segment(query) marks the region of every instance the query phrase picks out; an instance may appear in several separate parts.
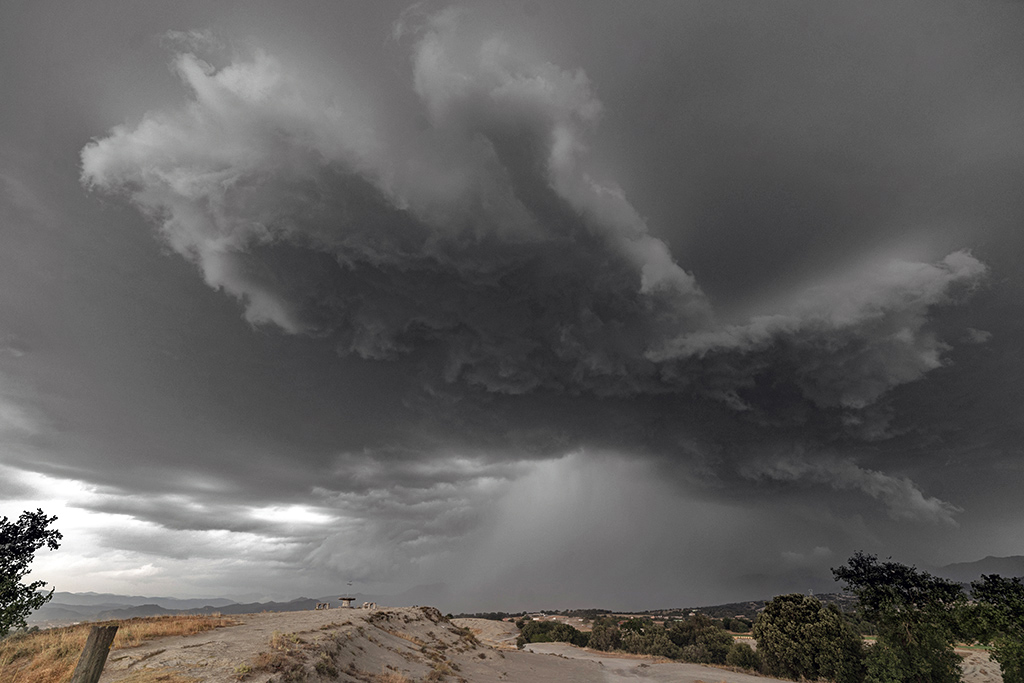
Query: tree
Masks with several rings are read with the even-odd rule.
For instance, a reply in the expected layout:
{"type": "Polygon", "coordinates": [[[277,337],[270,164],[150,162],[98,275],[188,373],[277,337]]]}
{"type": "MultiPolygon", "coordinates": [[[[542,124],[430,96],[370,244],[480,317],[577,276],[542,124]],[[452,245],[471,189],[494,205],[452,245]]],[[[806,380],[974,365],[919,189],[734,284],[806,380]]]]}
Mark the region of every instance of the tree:
{"type": "Polygon", "coordinates": [[[649,631],[653,627],[654,623],[652,619],[648,618],[634,617],[624,622],[620,626],[620,630],[624,632],[631,631],[637,634],[642,635],[649,631]]]}
{"type": "Polygon", "coordinates": [[[726,657],[726,664],[732,666],[757,671],[761,668],[760,658],[756,651],[747,643],[736,641],[731,647],[726,657]]]}
{"type": "Polygon", "coordinates": [[[718,626],[716,622],[704,613],[691,614],[687,619],[673,623],[668,630],[669,639],[681,650],[681,658],[686,661],[698,663],[724,664],[733,643],[733,638],[718,626]]]}
{"type": "Polygon", "coordinates": [[[25,585],[21,583],[22,578],[29,573],[29,566],[36,552],[44,545],[55,551],[62,536],[58,530],[46,528],[58,518],[47,517],[40,508],[34,512],[23,512],[16,522],[10,522],[6,516],[0,519],[0,638],[6,635],[14,628],[24,628],[26,624],[25,617],[52,598],[53,590],[46,594],[39,592],[46,584],[42,580],[25,585]]]}
{"type": "Polygon", "coordinates": [[[620,630],[616,624],[612,623],[595,622],[590,635],[589,644],[589,648],[605,651],[611,651],[620,648],[622,638],[620,630]]]}
{"type": "Polygon", "coordinates": [[[982,618],[987,637],[992,643],[992,657],[999,663],[1004,683],[1024,683],[1024,585],[1020,578],[1004,578],[997,575],[983,575],[981,581],[971,582],[972,596],[982,611],[982,618]]]}
{"type": "Polygon", "coordinates": [[[770,675],[794,679],[824,679],[845,683],[857,683],[863,679],[863,647],[861,639],[834,605],[825,605],[816,598],[799,594],[775,596],[765,607],[754,624],[753,633],[764,670],[770,675]]]}
{"type": "Polygon", "coordinates": [[[586,647],[589,641],[590,634],[579,631],[571,625],[560,622],[544,621],[524,621],[516,623],[522,623],[521,632],[517,639],[517,646],[521,649],[528,643],[559,642],[566,642],[581,647],[586,647]]]}
{"type": "Polygon", "coordinates": [[[849,559],[848,564],[832,570],[835,579],[846,583],[848,589],[858,597],[860,614],[877,626],[877,643],[868,649],[866,661],[868,683],[960,683],[960,658],[953,650],[954,643],[963,636],[961,625],[967,601],[959,584],[892,561],[879,562],[877,557],[858,552],[849,559]]]}

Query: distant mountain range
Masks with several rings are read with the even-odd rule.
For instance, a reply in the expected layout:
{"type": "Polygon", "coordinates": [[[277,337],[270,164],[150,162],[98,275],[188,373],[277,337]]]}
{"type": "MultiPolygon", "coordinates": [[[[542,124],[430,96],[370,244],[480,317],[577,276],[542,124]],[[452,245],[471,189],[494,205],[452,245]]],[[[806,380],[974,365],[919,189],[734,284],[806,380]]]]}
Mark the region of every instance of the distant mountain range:
{"type": "Polygon", "coordinates": [[[122,595],[88,592],[84,593],[55,592],[53,597],[52,602],[69,606],[84,607],[92,607],[108,605],[115,605],[119,606],[128,605],[155,604],[168,609],[190,609],[208,606],[224,606],[232,604],[238,601],[225,598],[207,598],[183,599],[163,597],[126,596],[122,595]]]}
{"type": "MultiPolygon", "coordinates": [[[[56,626],[88,621],[97,621],[177,614],[238,614],[311,610],[319,603],[329,602],[334,606],[341,606],[337,594],[316,598],[301,597],[287,602],[266,601],[240,602],[226,598],[205,598],[185,599],[143,596],[127,596],[114,594],[55,592],[51,601],[27,618],[28,625],[56,626]]],[[[397,595],[386,596],[351,593],[354,605],[371,602],[392,606],[406,606],[414,604],[429,604],[434,600],[442,600],[449,595],[446,585],[436,584],[427,586],[419,586],[397,595]]]]}
{"type": "Polygon", "coordinates": [[[931,573],[962,583],[967,583],[980,579],[982,575],[997,574],[1003,577],[1024,577],[1024,556],[995,557],[989,556],[983,559],[972,562],[950,564],[939,568],[931,573]]]}
{"type": "MultiPolygon", "coordinates": [[[[313,598],[301,597],[288,602],[260,601],[243,602],[226,598],[202,598],[184,599],[165,597],[129,596],[112,594],[55,592],[52,600],[28,618],[29,625],[49,626],[64,625],[79,622],[188,613],[193,614],[237,614],[308,610],[323,602],[339,605],[338,595],[313,598]]],[[[979,578],[984,574],[997,574],[1004,577],[1024,577],[1024,556],[990,557],[972,562],[955,563],[936,568],[924,568],[932,574],[966,584],[979,578]]],[[[352,594],[355,606],[369,601],[392,606],[404,606],[416,604],[433,605],[444,602],[450,595],[448,587],[443,584],[416,587],[397,595],[388,596],[352,594]]],[[[702,612],[714,616],[754,615],[764,604],[764,600],[697,608],[702,612]]],[[[841,594],[825,594],[818,597],[844,605],[850,598],[841,594]]],[[[663,612],[667,610],[653,610],[649,613],[663,612]]]]}

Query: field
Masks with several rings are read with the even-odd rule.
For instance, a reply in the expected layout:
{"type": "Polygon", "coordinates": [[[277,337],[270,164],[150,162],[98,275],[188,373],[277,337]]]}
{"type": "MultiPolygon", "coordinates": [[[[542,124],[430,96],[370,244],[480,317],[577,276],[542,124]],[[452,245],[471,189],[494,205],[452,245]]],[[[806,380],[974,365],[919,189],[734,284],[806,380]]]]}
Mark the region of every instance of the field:
{"type": "MultiPolygon", "coordinates": [[[[115,623],[119,626],[108,661],[118,656],[116,651],[136,647],[150,640],[172,636],[187,636],[238,623],[234,620],[215,616],[172,616],[129,620],[118,622],[105,622],[57,628],[9,637],[0,642],[0,682],[5,683],[62,683],[70,679],[89,634],[92,626],[115,623]]],[[[165,678],[166,683],[177,683],[188,679],[165,678]]],[[[132,683],[142,683],[147,679],[133,678],[132,683]]]]}

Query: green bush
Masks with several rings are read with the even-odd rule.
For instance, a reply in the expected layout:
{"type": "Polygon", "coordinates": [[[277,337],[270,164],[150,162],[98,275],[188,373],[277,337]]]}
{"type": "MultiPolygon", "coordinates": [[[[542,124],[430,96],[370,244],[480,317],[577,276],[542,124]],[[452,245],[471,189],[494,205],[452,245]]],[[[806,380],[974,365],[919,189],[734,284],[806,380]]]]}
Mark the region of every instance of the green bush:
{"type": "Polygon", "coordinates": [[[621,633],[619,629],[616,625],[609,625],[601,623],[596,623],[591,632],[589,640],[589,647],[593,649],[604,651],[612,651],[620,648],[621,644],[621,633]]]}
{"type": "Polygon", "coordinates": [[[669,639],[679,648],[682,660],[696,663],[725,664],[727,655],[733,643],[732,637],[720,628],[716,622],[704,614],[695,614],[684,620],[675,622],[668,630],[669,639]]]}
{"type": "Polygon", "coordinates": [[[641,654],[678,659],[681,653],[679,649],[670,639],[666,631],[661,625],[650,622],[644,627],[644,632],[640,633],[632,629],[622,631],[620,648],[633,654],[641,654]]]}
{"type": "Polygon", "coordinates": [[[521,620],[522,626],[520,635],[517,639],[517,646],[521,649],[526,643],[557,642],[564,642],[583,647],[587,646],[589,639],[589,634],[581,632],[569,624],[553,621],[532,621],[521,620]]]}
{"type": "Polygon", "coordinates": [[[737,641],[733,643],[726,657],[726,664],[736,667],[747,669],[754,671],[759,671],[761,667],[760,659],[757,653],[749,644],[737,641]]]}
{"type": "Polygon", "coordinates": [[[769,675],[793,679],[823,679],[844,683],[858,683],[864,679],[863,642],[834,605],[825,606],[817,598],[796,594],[790,594],[776,597],[766,605],[754,624],[753,631],[763,669],[769,675]]]}

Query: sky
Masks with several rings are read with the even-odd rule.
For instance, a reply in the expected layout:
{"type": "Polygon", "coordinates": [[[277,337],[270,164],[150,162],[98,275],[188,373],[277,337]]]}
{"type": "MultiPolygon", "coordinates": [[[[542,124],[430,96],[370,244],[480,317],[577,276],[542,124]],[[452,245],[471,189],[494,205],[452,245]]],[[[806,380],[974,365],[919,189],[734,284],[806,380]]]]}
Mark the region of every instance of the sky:
{"type": "Polygon", "coordinates": [[[30,575],[61,590],[186,597],[247,596],[282,599],[339,592],[412,596],[448,611],[692,606],[837,587],[829,572],[858,550],[925,567],[1024,553],[1022,378],[1024,334],[1024,5],[993,2],[654,1],[444,2],[9,2],[0,14],[0,515],[43,507],[65,536],[60,551],[40,551],[30,575]]]}

